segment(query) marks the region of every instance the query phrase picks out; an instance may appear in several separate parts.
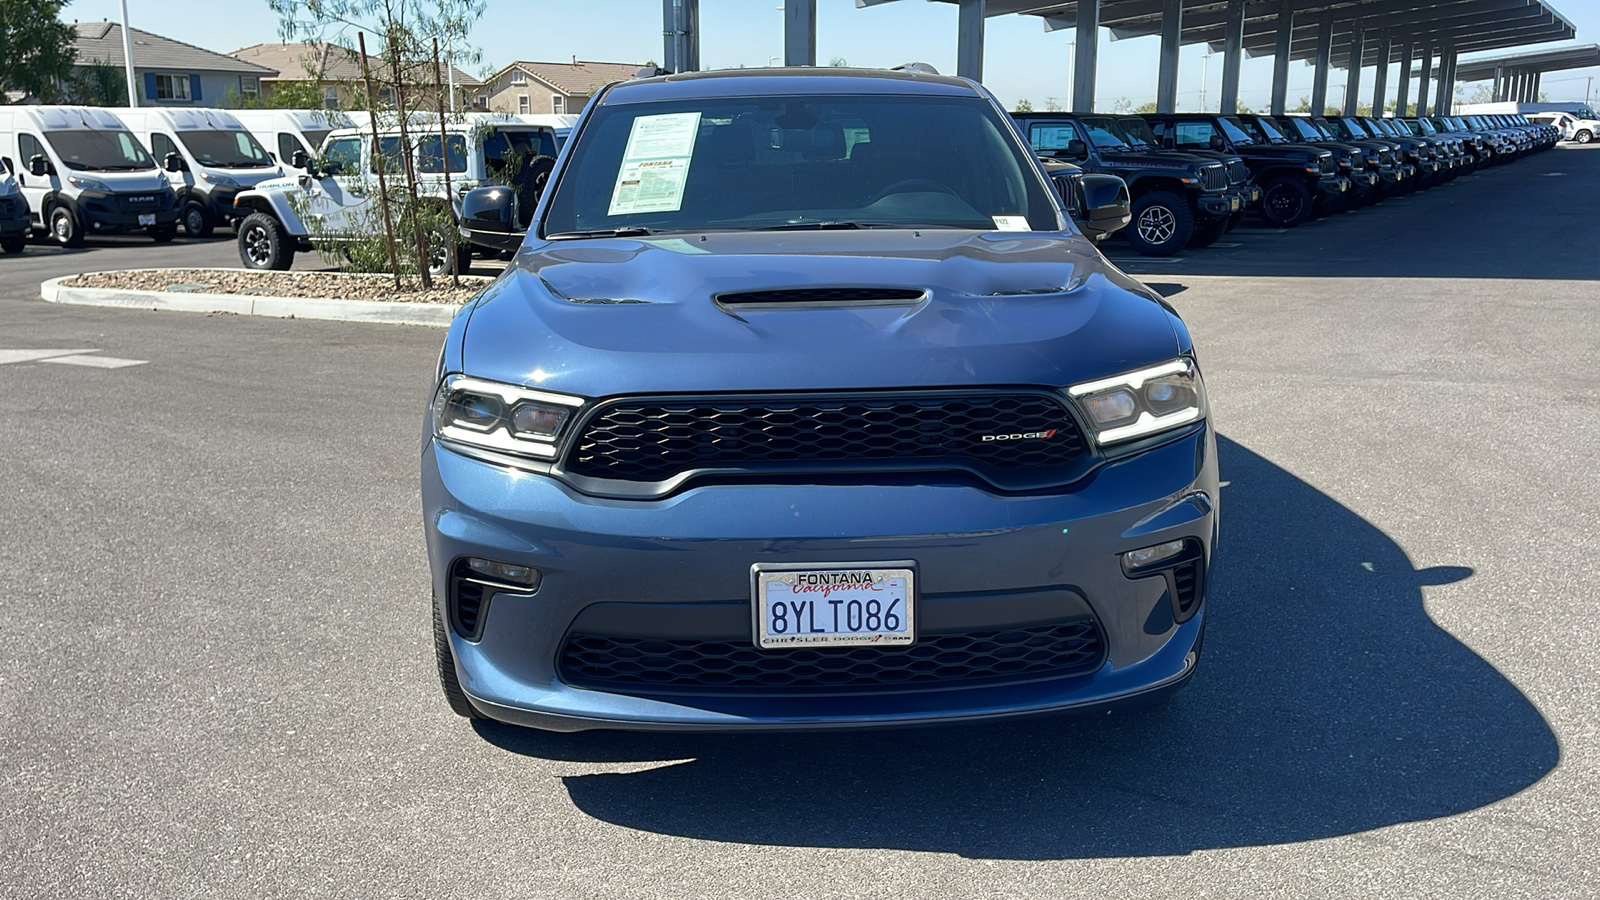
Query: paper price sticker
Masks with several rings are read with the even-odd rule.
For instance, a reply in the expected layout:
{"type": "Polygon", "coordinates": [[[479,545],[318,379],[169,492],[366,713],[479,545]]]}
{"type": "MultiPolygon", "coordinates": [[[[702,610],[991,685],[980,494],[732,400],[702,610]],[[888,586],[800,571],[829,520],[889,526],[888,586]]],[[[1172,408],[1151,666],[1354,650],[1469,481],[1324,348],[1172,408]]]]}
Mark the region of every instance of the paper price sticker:
{"type": "Polygon", "coordinates": [[[649,212],[667,212],[680,210],[701,116],[698,112],[638,117],[634,120],[607,214],[615,216],[649,212]]]}
{"type": "Polygon", "coordinates": [[[1004,232],[1022,232],[1031,230],[1027,219],[1022,216],[1005,216],[997,215],[992,217],[996,230],[1004,232]]]}

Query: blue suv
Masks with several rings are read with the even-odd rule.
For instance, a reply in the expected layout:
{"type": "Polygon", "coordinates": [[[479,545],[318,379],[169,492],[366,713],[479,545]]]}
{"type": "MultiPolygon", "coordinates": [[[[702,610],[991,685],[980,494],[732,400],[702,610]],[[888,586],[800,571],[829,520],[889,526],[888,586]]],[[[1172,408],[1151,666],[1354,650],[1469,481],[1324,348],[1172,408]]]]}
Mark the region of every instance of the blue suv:
{"type": "Polygon", "coordinates": [[[970,721],[1089,708],[1170,691],[1191,678],[1203,643],[1207,572],[1217,528],[1218,463],[1201,374],[1187,328],[1161,297],[1110,265],[1074,227],[1044,172],[993,96],[969,80],[912,72],[778,68],[648,77],[614,85],[594,97],[563,150],[512,264],[453,320],[426,419],[421,471],[439,677],[455,713],[547,729],[821,729],[970,721]]]}

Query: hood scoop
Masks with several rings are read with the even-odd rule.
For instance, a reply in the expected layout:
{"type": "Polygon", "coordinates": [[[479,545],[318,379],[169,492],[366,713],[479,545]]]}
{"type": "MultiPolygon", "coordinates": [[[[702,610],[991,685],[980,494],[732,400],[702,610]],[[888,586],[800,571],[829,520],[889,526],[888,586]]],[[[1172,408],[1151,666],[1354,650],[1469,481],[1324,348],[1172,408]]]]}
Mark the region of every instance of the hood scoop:
{"type": "Polygon", "coordinates": [[[927,292],[921,289],[862,287],[811,287],[813,288],[779,289],[721,293],[714,298],[720,306],[742,309],[762,309],[831,306],[898,306],[915,304],[926,299],[927,292]]]}

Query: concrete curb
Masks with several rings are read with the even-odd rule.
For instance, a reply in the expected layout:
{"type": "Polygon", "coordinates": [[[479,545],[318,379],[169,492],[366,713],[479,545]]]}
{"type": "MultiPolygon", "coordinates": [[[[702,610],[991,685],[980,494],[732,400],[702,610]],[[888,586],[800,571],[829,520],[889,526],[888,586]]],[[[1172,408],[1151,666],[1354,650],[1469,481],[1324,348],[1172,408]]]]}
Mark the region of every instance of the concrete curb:
{"type": "Polygon", "coordinates": [[[350,300],[327,298],[295,298],[291,297],[67,287],[60,282],[77,276],[69,275],[47,280],[41,284],[40,295],[47,302],[75,305],[217,313],[233,313],[239,315],[447,327],[460,307],[453,304],[350,300]]]}

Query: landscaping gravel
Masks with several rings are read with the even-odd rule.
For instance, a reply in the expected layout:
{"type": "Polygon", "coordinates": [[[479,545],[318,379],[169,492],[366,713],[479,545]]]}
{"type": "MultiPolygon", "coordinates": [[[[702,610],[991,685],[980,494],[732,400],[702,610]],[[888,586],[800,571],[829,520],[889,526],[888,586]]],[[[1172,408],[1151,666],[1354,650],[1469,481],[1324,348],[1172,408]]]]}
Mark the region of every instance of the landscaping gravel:
{"type": "Polygon", "coordinates": [[[298,298],[321,298],[422,303],[462,304],[495,279],[487,276],[461,276],[461,288],[452,288],[448,277],[435,279],[435,290],[423,291],[414,279],[397,292],[393,276],[328,272],[283,272],[236,269],[162,269],[84,273],[64,280],[62,284],[68,287],[225,294],[241,294],[298,298]]]}

